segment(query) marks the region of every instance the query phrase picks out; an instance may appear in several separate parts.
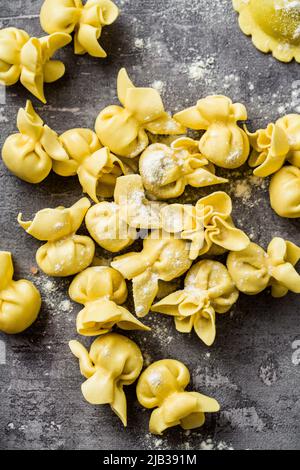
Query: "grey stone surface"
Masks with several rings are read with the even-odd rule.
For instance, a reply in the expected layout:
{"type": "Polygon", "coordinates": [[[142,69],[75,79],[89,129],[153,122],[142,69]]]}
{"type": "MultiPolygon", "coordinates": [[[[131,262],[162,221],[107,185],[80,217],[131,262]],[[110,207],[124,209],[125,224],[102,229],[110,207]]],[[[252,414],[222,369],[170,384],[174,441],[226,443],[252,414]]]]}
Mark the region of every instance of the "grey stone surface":
{"type": "MultiPolygon", "coordinates": [[[[52,175],[43,183],[35,187],[19,181],[0,162],[0,249],[13,251],[17,277],[22,276],[35,282],[41,290],[44,299],[43,308],[38,321],[26,333],[16,336],[0,335],[1,346],[6,348],[6,364],[0,364],[0,449],[198,449],[203,447],[245,449],[300,449],[300,357],[299,298],[290,294],[285,299],[275,300],[266,292],[254,298],[242,296],[231,314],[217,317],[218,336],[214,346],[209,350],[193,335],[187,336],[176,333],[172,319],[152,315],[146,321],[154,327],[152,334],[134,333],[130,335],[141,346],[147,361],[170,357],[182,360],[190,368],[194,388],[217,398],[223,407],[220,414],[208,415],[206,425],[198,431],[187,434],[176,428],[167,433],[162,439],[149,435],[147,428],[150,412],[141,409],[136,401],[134,386],[127,391],[129,423],[126,431],[108,407],[93,407],[84,402],[79,388],[82,382],[77,363],[68,350],[68,340],[76,338],[75,319],[79,306],[65,304],[68,280],[49,280],[42,274],[31,276],[30,268],[35,265],[35,251],[39,244],[17,227],[16,216],[21,210],[27,218],[43,207],[72,204],[82,195],[77,179],[63,179],[52,175]]],[[[120,66],[126,66],[135,83],[147,86],[158,80],[168,109],[174,111],[193,104],[198,99],[212,93],[224,94],[247,105],[251,128],[264,126],[284,113],[297,111],[297,79],[300,67],[295,63],[286,65],[258,52],[238,28],[237,18],[229,0],[124,0],[118,2],[122,10],[119,20],[111,27],[104,29],[103,42],[110,56],[104,61],[73,55],[71,46],[60,53],[67,66],[67,75],[57,83],[46,87],[48,103],[45,107],[33,99],[34,104],[46,122],[59,133],[73,127],[93,127],[97,113],[106,105],[116,103],[116,76],[120,66]]],[[[279,235],[299,243],[299,222],[280,219],[270,209],[266,182],[262,185],[252,184],[249,168],[230,173],[230,184],[225,187],[233,196],[236,220],[256,241],[265,247],[273,236],[279,235]]],[[[20,27],[35,35],[41,34],[38,17],[41,0],[0,0],[0,25],[20,27]]],[[[16,114],[29,95],[20,85],[7,89],[6,102],[0,106],[0,145],[14,131],[16,114]]],[[[185,199],[191,202],[209,191],[188,190],[185,199]]],[[[108,254],[98,250],[98,255],[108,258],[108,254]]]]}

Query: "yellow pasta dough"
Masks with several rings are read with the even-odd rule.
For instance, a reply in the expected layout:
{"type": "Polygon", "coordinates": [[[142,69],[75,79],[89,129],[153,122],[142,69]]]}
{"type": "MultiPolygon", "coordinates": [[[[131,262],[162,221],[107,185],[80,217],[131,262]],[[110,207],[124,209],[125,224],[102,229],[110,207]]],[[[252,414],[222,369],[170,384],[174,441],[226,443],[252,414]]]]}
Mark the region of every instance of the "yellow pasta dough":
{"type": "Polygon", "coordinates": [[[185,132],[185,128],[169,116],[165,110],[160,96],[157,90],[150,88],[136,88],[129,78],[125,69],[121,69],[118,76],[118,97],[123,107],[117,106],[109,106],[102,111],[97,118],[95,126],[96,132],[101,142],[117,155],[129,158],[133,158],[139,155],[145,150],[149,143],[147,132],[157,135],[177,135],[185,132]]]}
{"type": "Polygon", "coordinates": [[[31,326],[37,318],[41,307],[41,297],[39,292],[35,286],[30,282],[26,280],[13,281],[14,270],[11,253],[0,251],[0,331],[9,334],[17,334],[22,332],[31,326]]]}
{"type": "Polygon", "coordinates": [[[66,132],[60,136],[60,141],[63,145],[68,155],[68,161],[58,162],[54,162],[53,166],[53,170],[61,176],[73,176],[77,174],[84,192],[88,194],[94,202],[99,202],[99,197],[113,197],[115,185],[118,177],[125,173],[125,168],[121,160],[111,153],[108,148],[103,148],[96,134],[92,131],[88,129],[73,129],[66,132]]]}
{"type": "Polygon", "coordinates": [[[253,149],[249,161],[249,165],[255,168],[254,175],[261,177],[266,177],[275,173],[280,170],[286,161],[296,166],[300,167],[300,115],[296,114],[290,114],[281,118],[274,124],[269,124],[266,129],[261,129],[253,133],[247,132],[253,149]]]}
{"type": "Polygon", "coordinates": [[[127,405],[126,398],[123,387],[134,383],[140,374],[143,366],[143,358],[140,349],[134,342],[123,336],[113,333],[99,337],[92,344],[89,353],[82,344],[77,341],[72,341],[69,343],[71,351],[79,360],[81,373],[87,380],[83,383],[81,388],[84,397],[87,402],[94,405],[100,405],[109,404],[125,426],[127,425],[127,405]]]}
{"type": "Polygon", "coordinates": [[[117,271],[109,267],[104,267],[98,266],[89,268],[77,275],[71,284],[69,290],[69,294],[71,299],[85,306],[79,313],[77,319],[77,330],[79,334],[86,336],[96,336],[105,334],[111,331],[115,325],[124,330],[142,330],[147,331],[151,330],[138,320],[125,308],[120,306],[126,301],[128,293],[126,283],[122,275],[117,271]]]}
{"type": "Polygon", "coordinates": [[[116,258],[111,264],[113,268],[117,270],[128,280],[132,280],[134,301],[136,313],[138,317],[143,317],[147,315],[158,292],[158,280],[169,282],[179,277],[187,271],[191,266],[192,262],[189,258],[189,248],[188,243],[169,234],[158,231],[153,231],[144,241],[142,253],[130,253],[116,258]]]}
{"type": "Polygon", "coordinates": [[[42,182],[49,174],[52,168],[53,162],[64,162],[68,161],[68,156],[64,148],[60,142],[57,134],[47,126],[35,111],[32,105],[31,101],[27,101],[25,108],[20,108],[17,118],[17,125],[19,132],[8,137],[4,143],[2,150],[2,157],[5,164],[11,172],[24,181],[35,184],[42,182]]]}
{"type": "Polygon", "coordinates": [[[300,248],[288,241],[278,238],[274,238],[269,245],[266,252],[256,244],[252,243],[243,251],[236,253],[230,253],[227,260],[227,266],[230,274],[238,289],[243,293],[249,295],[254,295],[260,293],[271,285],[273,297],[278,298],[285,296],[290,291],[296,293],[300,293],[300,277],[295,268],[300,258],[300,248]]]}
{"type": "Polygon", "coordinates": [[[176,328],[179,332],[186,333],[190,333],[193,328],[198,336],[206,345],[211,346],[216,338],[215,312],[222,314],[228,312],[233,305],[238,299],[239,293],[234,284],[225,266],[219,262],[207,260],[203,260],[192,267],[186,276],[184,289],[171,294],[153,306],[150,310],[174,317],[176,328]]]}
{"type": "Polygon", "coordinates": [[[206,131],[199,141],[199,149],[204,158],[218,166],[229,169],[235,169],[241,167],[246,161],[248,157],[250,148],[248,138],[246,134],[237,124],[237,122],[247,120],[247,111],[244,105],[237,103],[233,104],[229,98],[221,95],[215,95],[199,100],[195,106],[178,113],[173,117],[182,125],[195,130],[204,130],[206,131]]]}
{"type": "Polygon", "coordinates": [[[224,192],[216,192],[199,200],[195,206],[178,204],[169,205],[162,209],[161,213],[162,221],[162,227],[166,232],[180,234],[181,238],[191,242],[189,252],[190,259],[195,260],[198,256],[203,255],[217,248],[221,253],[227,250],[232,251],[239,251],[244,249],[249,245],[250,241],[247,235],[242,231],[234,226],[231,216],[232,210],[232,202],[230,197],[224,192]]]}
{"type": "Polygon", "coordinates": [[[95,245],[91,238],[84,236],[80,236],[76,234],[82,223],[87,211],[91,206],[90,202],[87,198],[83,198],[70,208],[60,207],[53,209],[45,209],[38,212],[32,221],[27,222],[22,220],[22,214],[19,214],[18,221],[21,226],[28,234],[41,241],[47,241],[47,243],[38,249],[36,256],[37,263],[41,270],[50,276],[59,277],[65,277],[77,274],[87,268],[91,263],[93,259],[95,251],[95,245]]]}
{"type": "Polygon", "coordinates": [[[205,422],[205,413],[210,412],[218,412],[221,408],[216,400],[196,392],[190,392],[184,391],[190,382],[190,374],[186,366],[177,360],[165,359],[154,363],[145,370],[140,377],[137,386],[137,395],[139,403],[144,407],[148,409],[156,408],[151,415],[149,426],[150,432],[161,436],[166,429],[179,425],[185,430],[191,430],[202,426],[205,422]]]}
{"type": "Polygon", "coordinates": [[[9,86],[14,85],[20,79],[22,85],[36,97],[44,103],[46,103],[44,92],[44,83],[51,83],[61,78],[65,72],[65,66],[61,61],[51,60],[56,51],[70,43],[72,39],[69,34],[57,32],[48,36],[40,38],[31,38],[25,31],[11,27],[0,30],[0,83],[9,86]]]}
{"type": "Polygon", "coordinates": [[[269,187],[271,205],[273,209],[279,216],[287,218],[300,218],[300,169],[294,166],[285,166],[273,176],[269,187]]]}
{"type": "Polygon", "coordinates": [[[275,58],[283,62],[289,62],[294,59],[300,63],[300,34],[299,30],[300,22],[300,13],[298,1],[290,0],[233,0],[233,5],[236,11],[240,14],[239,19],[239,23],[242,30],[246,35],[251,35],[253,43],[259,50],[265,53],[271,52],[275,58]]]}
{"type": "Polygon", "coordinates": [[[159,143],[149,146],[143,153],[139,162],[139,168],[144,187],[151,195],[160,199],[168,199],[178,197],[182,195],[187,185],[199,188],[219,184],[227,183],[229,181],[215,175],[215,170],[214,165],[208,162],[199,152],[199,147],[197,142],[189,138],[179,138],[169,146],[159,143]]]}
{"type": "Polygon", "coordinates": [[[57,32],[71,33],[75,32],[74,43],[75,54],[83,54],[87,53],[94,57],[104,58],[108,55],[101,46],[98,41],[101,35],[103,27],[110,25],[118,18],[119,11],[116,5],[110,0],[87,0],[85,4],[80,0],[46,0],[42,6],[40,14],[40,20],[43,30],[50,34],[57,32]]]}
{"type": "Polygon", "coordinates": [[[102,202],[88,209],[85,221],[87,229],[94,240],[103,248],[111,252],[116,253],[132,245],[137,237],[137,230],[128,226],[126,221],[121,218],[120,213],[120,206],[113,202],[102,202]]]}

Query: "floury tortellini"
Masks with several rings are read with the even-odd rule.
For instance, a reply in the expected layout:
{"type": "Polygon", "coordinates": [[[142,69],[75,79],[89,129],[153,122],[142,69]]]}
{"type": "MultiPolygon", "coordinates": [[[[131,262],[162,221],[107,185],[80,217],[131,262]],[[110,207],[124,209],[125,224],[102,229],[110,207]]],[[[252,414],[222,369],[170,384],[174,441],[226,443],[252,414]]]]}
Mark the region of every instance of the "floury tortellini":
{"type": "Polygon", "coordinates": [[[300,218],[300,169],[294,166],[285,166],[273,176],[269,188],[271,205],[273,209],[279,216],[287,218],[300,218]]]}
{"type": "Polygon", "coordinates": [[[56,51],[70,43],[72,39],[69,34],[57,32],[48,36],[40,38],[31,38],[25,31],[11,27],[0,30],[0,83],[6,86],[10,86],[15,84],[20,80],[23,86],[42,102],[46,103],[44,92],[44,83],[51,83],[61,78],[65,72],[65,66],[61,61],[55,60],[51,60],[56,51]]]}
{"type": "Polygon", "coordinates": [[[165,110],[162,100],[157,90],[150,88],[136,88],[129,78],[125,69],[121,69],[119,73],[117,86],[118,90],[118,97],[123,107],[117,106],[109,106],[102,111],[97,118],[95,126],[96,132],[102,144],[106,146],[114,153],[119,156],[130,158],[138,157],[147,147],[149,143],[147,132],[156,135],[176,135],[184,133],[186,129],[173,119],[170,116],[165,110]]]}
{"type": "Polygon", "coordinates": [[[88,194],[94,202],[99,202],[99,197],[113,197],[115,186],[117,178],[127,171],[121,160],[111,153],[107,147],[103,148],[97,136],[92,130],[86,129],[72,129],[61,135],[59,139],[68,155],[68,161],[58,161],[54,162],[53,167],[54,172],[61,176],[73,176],[78,175],[79,180],[84,192],[88,194]]]}
{"type": "Polygon", "coordinates": [[[191,266],[192,262],[189,257],[189,248],[188,243],[183,240],[177,239],[172,235],[157,230],[152,232],[144,241],[142,253],[130,253],[115,258],[111,265],[114,269],[118,270],[126,279],[132,280],[134,301],[136,313],[138,317],[143,317],[147,315],[156,296],[157,296],[159,288],[159,280],[169,282],[183,275],[191,266]]]}
{"type": "Polygon", "coordinates": [[[275,123],[269,124],[266,129],[261,129],[253,133],[247,131],[250,141],[250,143],[253,148],[249,161],[249,165],[254,168],[254,175],[260,177],[266,177],[271,175],[280,170],[286,161],[300,168],[300,115],[296,114],[290,114],[281,118],[275,123]]]}
{"type": "Polygon", "coordinates": [[[239,293],[225,266],[219,262],[207,260],[203,260],[192,267],[186,276],[184,289],[171,294],[156,304],[151,309],[152,311],[172,316],[174,317],[176,328],[179,332],[186,333],[190,333],[193,328],[198,336],[206,345],[211,346],[215,340],[216,334],[216,317],[215,313],[223,314],[229,311],[238,299],[239,293]]]}
{"type": "Polygon", "coordinates": [[[228,169],[235,169],[241,167],[247,160],[250,149],[249,141],[247,135],[238,125],[238,121],[242,121],[247,120],[247,111],[244,105],[237,103],[233,104],[229,98],[221,95],[212,95],[198,101],[196,106],[187,109],[181,112],[177,113],[174,117],[180,124],[194,130],[204,130],[206,131],[199,141],[199,149],[204,158],[220,167],[228,169]]]}
{"type": "Polygon", "coordinates": [[[150,329],[144,325],[138,320],[125,308],[120,306],[127,300],[128,293],[126,282],[121,274],[117,271],[109,267],[96,266],[89,268],[77,275],[71,284],[69,290],[69,295],[72,300],[76,302],[84,305],[84,309],[79,312],[77,319],[77,330],[79,334],[86,336],[98,336],[110,332],[115,325],[124,330],[140,330],[149,331],[150,329]]]}
{"type": "Polygon", "coordinates": [[[162,226],[163,230],[169,233],[180,234],[181,238],[190,242],[189,253],[190,260],[194,260],[198,257],[207,253],[214,254],[223,254],[226,250],[233,251],[240,251],[244,249],[249,245],[250,241],[247,235],[241,230],[236,228],[233,223],[231,216],[232,210],[232,202],[230,197],[224,192],[216,192],[199,200],[195,206],[183,204],[172,204],[165,207],[161,210],[162,226]]]}
{"type": "Polygon", "coordinates": [[[256,48],[265,53],[271,52],[275,58],[283,62],[289,62],[294,59],[300,63],[300,35],[299,31],[300,17],[299,2],[294,0],[233,0],[233,5],[236,11],[240,14],[239,19],[239,24],[242,31],[247,35],[252,35],[252,41],[256,48]]]}
{"type": "Polygon", "coordinates": [[[36,256],[37,263],[41,270],[50,276],[59,277],[65,277],[77,274],[87,268],[92,262],[95,251],[95,247],[94,243],[90,237],[77,235],[76,232],[80,227],[87,211],[91,205],[87,198],[83,198],[70,208],[66,208],[61,206],[55,209],[44,209],[38,212],[32,221],[22,221],[22,214],[19,214],[18,221],[21,227],[29,234],[38,240],[43,241],[47,241],[47,243],[38,249],[36,256]]]}
{"type": "Polygon", "coordinates": [[[141,156],[139,163],[139,168],[144,187],[153,196],[159,199],[166,199],[178,197],[182,195],[187,185],[199,188],[226,183],[229,181],[215,175],[215,169],[213,164],[211,163],[199,153],[199,147],[197,142],[189,138],[179,138],[169,146],[159,143],[151,145],[145,150],[141,156]]]}
{"type": "Polygon", "coordinates": [[[2,159],[9,170],[18,177],[23,180],[30,183],[37,184],[43,181],[50,173],[54,162],[68,162],[68,156],[56,133],[46,125],[33,108],[31,101],[27,101],[25,108],[20,108],[17,117],[17,126],[19,133],[9,136],[4,143],[2,151],[2,159]]]}
{"type": "Polygon", "coordinates": [[[278,238],[274,238],[269,245],[266,253],[259,245],[252,243],[244,250],[236,253],[230,253],[227,260],[227,267],[232,278],[240,292],[249,295],[253,295],[258,294],[270,286],[272,290],[272,296],[276,298],[284,297],[289,291],[300,294],[300,276],[296,270],[295,267],[300,259],[300,248],[291,242],[278,238]]]}
{"type": "Polygon", "coordinates": [[[151,364],[142,374],[139,379],[137,386],[137,397],[140,404],[147,409],[157,408],[152,412],[149,424],[149,429],[152,434],[162,435],[166,429],[179,425],[185,430],[191,430],[202,426],[205,422],[205,413],[218,412],[221,408],[216,400],[196,392],[189,392],[185,390],[190,382],[190,374],[186,366],[177,360],[165,359],[151,364]]]}
{"type": "Polygon", "coordinates": [[[39,292],[35,286],[30,282],[26,280],[13,281],[14,270],[11,253],[0,251],[0,331],[9,334],[17,334],[22,332],[31,326],[37,318],[41,307],[41,297],[39,292]]]}
{"type": "Polygon", "coordinates": [[[75,54],[83,54],[87,53],[94,57],[105,58],[107,54],[100,45],[98,41],[101,35],[103,27],[110,25],[118,18],[119,11],[116,5],[110,0],[88,0],[85,4],[80,0],[46,0],[43,4],[40,14],[40,20],[43,30],[49,34],[57,32],[71,33],[75,32],[74,43],[75,54]]]}
{"type": "Polygon", "coordinates": [[[113,410],[120,419],[125,427],[127,424],[127,402],[123,387],[131,384],[135,382],[139,376],[143,366],[143,359],[142,354],[139,348],[134,342],[123,336],[113,333],[96,338],[88,352],[84,346],[77,341],[71,341],[69,345],[72,352],[79,360],[81,374],[87,379],[81,386],[83,396],[88,403],[95,405],[100,405],[109,404],[113,410]]]}

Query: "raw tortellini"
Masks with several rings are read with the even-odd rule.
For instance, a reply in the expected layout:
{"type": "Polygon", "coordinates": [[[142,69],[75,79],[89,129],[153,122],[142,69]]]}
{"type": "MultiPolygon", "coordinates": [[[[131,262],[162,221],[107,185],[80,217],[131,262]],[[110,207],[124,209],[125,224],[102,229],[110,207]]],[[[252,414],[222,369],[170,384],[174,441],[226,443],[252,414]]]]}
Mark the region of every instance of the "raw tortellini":
{"type": "Polygon", "coordinates": [[[299,5],[297,1],[291,0],[233,0],[233,5],[236,11],[240,14],[239,19],[239,23],[242,30],[246,35],[251,35],[253,43],[259,50],[265,53],[272,52],[274,57],[283,62],[289,62],[295,58],[297,62],[300,62],[300,35],[299,31],[300,17],[299,5]]]}
{"type": "Polygon", "coordinates": [[[68,161],[68,155],[60,142],[57,134],[47,126],[35,111],[30,101],[27,101],[25,109],[20,108],[17,118],[17,125],[19,132],[8,137],[3,145],[2,156],[4,163],[11,172],[24,181],[35,184],[42,182],[49,174],[55,161],[64,162],[68,161]]]}
{"type": "Polygon", "coordinates": [[[84,192],[88,194],[94,202],[99,202],[99,197],[113,197],[115,185],[118,177],[125,173],[125,168],[121,160],[111,153],[108,148],[103,148],[96,134],[92,131],[88,129],[72,129],[61,135],[59,139],[68,155],[68,161],[54,162],[53,171],[61,176],[73,176],[77,174],[84,192]]]}
{"type": "Polygon", "coordinates": [[[238,289],[244,294],[253,295],[260,293],[269,286],[272,288],[272,295],[276,298],[284,297],[289,291],[296,293],[300,293],[300,277],[295,268],[300,258],[300,248],[288,241],[278,238],[274,238],[269,245],[267,252],[257,245],[252,242],[245,250],[235,253],[230,253],[227,260],[227,266],[230,274],[238,289]]]}
{"type": "Polygon", "coordinates": [[[41,306],[41,297],[39,292],[35,286],[30,282],[26,280],[13,281],[14,270],[11,253],[0,251],[0,331],[10,334],[14,334],[21,333],[32,325],[35,321],[39,313],[41,306]]]}
{"type": "Polygon", "coordinates": [[[197,142],[189,138],[179,138],[169,146],[159,143],[149,146],[143,153],[139,162],[139,169],[142,177],[143,185],[150,194],[159,199],[166,199],[178,197],[182,195],[187,185],[199,188],[228,182],[228,180],[216,176],[214,165],[210,163],[199,152],[199,147],[197,142]]]}
{"type": "Polygon", "coordinates": [[[124,157],[133,158],[139,155],[145,150],[149,143],[147,132],[157,135],[165,134],[168,135],[177,135],[185,132],[185,129],[165,112],[164,106],[161,98],[157,90],[150,88],[136,88],[129,78],[125,69],[121,69],[118,76],[118,96],[122,106],[110,106],[104,109],[99,115],[96,121],[96,132],[102,144],[106,146],[115,154],[124,157]]]}
{"type": "Polygon", "coordinates": [[[269,187],[271,205],[274,210],[279,216],[289,218],[300,218],[300,169],[294,166],[285,166],[273,176],[269,187]]]}
{"type": "Polygon", "coordinates": [[[100,45],[98,41],[101,35],[103,27],[110,25],[118,18],[119,11],[116,5],[110,0],[87,0],[85,4],[80,0],[46,0],[42,7],[40,15],[40,20],[43,30],[50,34],[57,32],[71,33],[75,32],[74,43],[75,54],[83,54],[87,53],[94,57],[105,58],[107,54],[100,45]]]}
{"type": "Polygon", "coordinates": [[[156,408],[152,413],[150,418],[149,429],[151,433],[160,435],[167,429],[179,425],[185,430],[191,430],[202,426],[205,422],[205,413],[210,412],[218,412],[221,408],[216,400],[196,392],[189,392],[185,391],[190,381],[190,374],[186,366],[182,363],[176,360],[166,359],[154,363],[145,370],[140,377],[137,386],[137,395],[139,403],[144,407],[148,409],[156,408]]]}
{"type": "Polygon", "coordinates": [[[296,166],[300,167],[300,115],[296,114],[291,114],[279,119],[275,124],[271,123],[266,129],[261,129],[253,133],[247,132],[253,149],[249,161],[249,165],[255,168],[254,175],[260,177],[266,177],[275,173],[280,170],[286,161],[296,166]]]}
{"type": "Polygon", "coordinates": [[[153,306],[151,310],[174,317],[176,328],[179,332],[185,333],[189,333],[194,329],[199,338],[208,346],[212,345],[216,336],[215,313],[225,314],[238,299],[239,293],[234,284],[225,266],[219,262],[207,260],[203,260],[192,267],[185,278],[185,286],[183,290],[171,294],[153,306]]]}
{"type": "Polygon", "coordinates": [[[79,334],[86,336],[96,336],[105,334],[111,331],[114,325],[124,330],[140,330],[149,331],[150,329],[144,325],[138,320],[125,308],[120,306],[126,301],[128,293],[126,283],[122,275],[117,271],[108,267],[97,267],[89,268],[77,275],[71,284],[69,290],[70,298],[76,302],[84,305],[84,309],[79,312],[77,319],[77,330],[79,334]]]}
{"type": "Polygon", "coordinates": [[[45,209],[38,212],[33,221],[22,221],[22,214],[19,214],[18,221],[22,228],[29,234],[41,241],[47,241],[47,243],[38,249],[36,256],[37,263],[41,270],[50,276],[59,277],[65,277],[77,274],[87,268],[91,263],[93,259],[95,251],[95,246],[93,241],[88,236],[80,236],[76,234],[82,223],[86,213],[91,205],[87,198],[83,198],[70,208],[60,207],[53,209],[45,209]]]}
{"type": "Polygon", "coordinates": [[[189,254],[188,243],[183,240],[177,239],[170,235],[159,231],[153,231],[144,241],[142,253],[130,253],[118,257],[111,263],[112,267],[120,272],[127,280],[132,280],[134,301],[136,313],[138,317],[143,317],[147,315],[158,292],[159,286],[158,280],[169,282],[179,277],[187,271],[191,266],[192,262],[189,258],[189,254]]]}
{"type": "Polygon", "coordinates": [[[44,83],[51,83],[61,78],[65,72],[65,65],[60,61],[51,59],[57,50],[70,43],[72,39],[69,34],[58,32],[42,38],[31,38],[25,31],[12,27],[0,30],[0,83],[9,86],[16,84],[19,78],[23,86],[42,102],[46,103],[44,92],[44,83]]]}
{"type": "Polygon", "coordinates": [[[143,366],[143,358],[140,349],[134,342],[123,336],[112,333],[100,337],[93,342],[89,353],[82,344],[77,341],[72,341],[69,343],[71,351],[79,360],[81,373],[87,380],[83,383],[81,388],[83,395],[87,402],[94,405],[100,405],[109,404],[113,410],[121,420],[125,427],[127,424],[127,405],[126,398],[123,387],[134,383],[139,376],[143,366]]]}
{"type": "Polygon", "coordinates": [[[232,210],[232,202],[230,197],[224,192],[216,192],[199,200],[195,206],[178,204],[169,205],[162,209],[162,228],[167,232],[176,234],[180,234],[181,238],[190,242],[189,256],[191,260],[195,260],[198,256],[203,255],[209,252],[212,254],[220,254],[226,250],[233,251],[239,251],[244,249],[249,245],[250,241],[247,235],[242,231],[234,226],[231,216],[232,210]]]}
{"type": "Polygon", "coordinates": [[[199,142],[199,149],[204,158],[220,167],[230,169],[235,169],[241,167],[246,161],[248,157],[250,148],[248,138],[246,134],[237,124],[237,122],[247,120],[247,111],[244,105],[237,103],[233,104],[229,98],[220,95],[206,97],[198,101],[196,106],[187,109],[176,114],[174,118],[182,125],[195,130],[206,130],[199,142]]]}

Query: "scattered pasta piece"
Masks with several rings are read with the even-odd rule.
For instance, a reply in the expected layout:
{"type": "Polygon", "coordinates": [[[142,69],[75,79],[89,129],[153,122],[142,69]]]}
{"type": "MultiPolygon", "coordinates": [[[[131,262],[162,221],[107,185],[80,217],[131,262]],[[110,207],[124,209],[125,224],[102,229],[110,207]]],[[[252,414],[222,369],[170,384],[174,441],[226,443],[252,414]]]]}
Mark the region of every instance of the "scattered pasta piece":
{"type": "Polygon", "coordinates": [[[274,238],[269,245],[267,253],[258,245],[251,243],[248,248],[240,252],[234,253],[230,253],[227,260],[227,267],[232,278],[240,292],[249,295],[257,295],[271,285],[272,290],[272,296],[276,298],[284,297],[290,291],[294,293],[300,293],[300,277],[295,268],[300,258],[300,248],[288,241],[278,238],[274,238]]]}
{"type": "Polygon", "coordinates": [[[221,178],[215,175],[215,170],[214,165],[208,162],[199,152],[199,147],[197,142],[189,138],[179,138],[172,143],[170,147],[166,145],[157,143],[150,146],[145,150],[140,159],[139,166],[140,173],[142,177],[143,184],[147,191],[153,196],[159,199],[164,199],[177,198],[183,194],[186,186],[189,185],[198,188],[227,183],[227,179],[221,178]]]}
{"type": "Polygon", "coordinates": [[[192,267],[185,278],[185,289],[171,294],[156,304],[151,309],[152,311],[172,316],[174,317],[176,328],[179,332],[186,333],[190,333],[193,328],[198,336],[206,345],[211,346],[216,338],[215,312],[222,314],[228,312],[233,305],[238,300],[239,294],[225,266],[219,262],[207,260],[203,260],[192,267]]]}
{"type": "Polygon", "coordinates": [[[250,143],[253,148],[249,161],[249,165],[255,168],[254,175],[260,177],[266,177],[275,173],[280,170],[286,161],[296,166],[300,167],[300,115],[296,114],[291,114],[279,119],[275,124],[271,123],[266,129],[261,129],[253,133],[247,131],[250,141],[250,143]]]}
{"type": "Polygon", "coordinates": [[[184,391],[190,382],[190,374],[186,366],[182,363],[176,360],[166,359],[154,363],[145,370],[140,377],[137,386],[137,395],[139,403],[144,407],[148,409],[157,408],[152,412],[149,424],[149,429],[151,433],[161,435],[167,429],[179,425],[185,430],[191,430],[202,426],[205,422],[205,413],[218,412],[221,408],[216,400],[196,392],[190,392],[184,391]]]}
{"type": "Polygon", "coordinates": [[[95,129],[100,141],[114,153],[122,157],[133,158],[139,155],[145,150],[149,143],[149,139],[146,131],[156,135],[177,135],[185,132],[185,129],[165,112],[164,106],[161,98],[157,90],[150,88],[136,88],[129,78],[125,69],[121,69],[118,76],[118,97],[123,107],[117,106],[110,106],[104,109],[99,115],[96,121],[95,129]]]}
{"type": "Polygon", "coordinates": [[[112,267],[120,272],[127,280],[132,280],[134,301],[136,313],[138,317],[143,317],[147,315],[158,292],[158,281],[160,280],[169,282],[183,275],[191,266],[192,262],[189,258],[189,247],[187,242],[175,238],[169,234],[158,231],[153,231],[144,241],[144,246],[141,253],[130,253],[118,257],[111,263],[112,267]]]}
{"type": "Polygon", "coordinates": [[[265,53],[272,52],[273,56],[280,61],[285,62],[289,62],[294,59],[300,63],[300,33],[299,29],[300,21],[300,13],[298,1],[290,0],[233,0],[233,5],[236,11],[240,14],[239,19],[239,24],[242,31],[247,35],[251,35],[253,43],[256,48],[265,53]]]}
{"type": "Polygon", "coordinates": [[[121,160],[111,153],[108,148],[100,148],[102,147],[96,134],[92,131],[88,129],[73,129],[66,132],[60,136],[60,140],[68,154],[69,158],[67,162],[54,162],[53,170],[61,176],[73,176],[77,174],[84,192],[88,194],[94,202],[99,202],[99,197],[113,197],[115,186],[117,178],[126,172],[125,168],[121,160]]]}
{"type": "Polygon", "coordinates": [[[103,27],[110,25],[118,18],[119,11],[116,5],[110,0],[89,0],[83,5],[82,0],[46,0],[42,6],[40,14],[40,20],[43,30],[49,34],[57,32],[62,32],[71,34],[75,31],[74,44],[75,54],[83,55],[87,53],[94,57],[103,58],[107,57],[106,53],[100,45],[98,41],[101,35],[103,27]]]}
{"type": "Polygon", "coordinates": [[[33,221],[26,222],[22,220],[22,214],[19,214],[18,221],[21,226],[28,234],[41,241],[47,241],[47,243],[38,249],[36,256],[37,263],[41,270],[50,276],[59,277],[65,277],[77,274],[87,268],[91,263],[93,259],[95,251],[95,246],[91,238],[84,236],[80,236],[76,234],[82,223],[86,213],[91,205],[87,198],[83,198],[70,208],[60,207],[53,209],[45,209],[38,212],[33,221]]]}
{"type": "Polygon", "coordinates": [[[237,122],[247,120],[247,111],[244,105],[237,103],[233,104],[229,98],[221,95],[215,95],[199,100],[195,106],[178,113],[173,117],[182,125],[195,130],[204,130],[206,131],[199,141],[199,149],[204,158],[220,167],[230,169],[235,169],[241,167],[247,160],[250,148],[248,138],[246,134],[237,124],[237,122]]]}
{"type": "Polygon", "coordinates": [[[70,298],[74,301],[84,305],[86,307],[79,312],[77,319],[77,330],[79,334],[86,336],[96,336],[105,334],[111,331],[115,325],[124,330],[141,330],[148,331],[151,329],[144,325],[131,314],[127,309],[120,306],[126,301],[128,293],[126,283],[122,275],[117,271],[108,267],[91,267],[77,275],[71,284],[69,290],[70,298]]]}
{"type": "Polygon", "coordinates": [[[37,98],[44,103],[46,103],[44,92],[44,83],[51,83],[61,78],[65,72],[65,66],[61,61],[51,60],[56,51],[70,43],[72,39],[69,34],[57,32],[48,36],[39,39],[34,37],[32,38],[24,31],[13,27],[0,30],[0,83],[9,86],[16,84],[19,78],[23,86],[37,98]]]}
{"type": "Polygon", "coordinates": [[[20,108],[17,118],[17,125],[19,132],[8,137],[4,143],[2,151],[2,157],[5,164],[11,172],[24,181],[35,184],[42,182],[49,174],[52,168],[53,162],[67,162],[68,156],[64,148],[60,142],[57,134],[47,126],[34,110],[31,101],[27,101],[25,108],[20,108]]]}
{"type": "Polygon", "coordinates": [[[109,404],[113,410],[120,419],[125,427],[127,424],[127,406],[126,397],[122,387],[133,384],[140,374],[143,366],[143,358],[140,349],[134,342],[123,336],[113,333],[99,337],[95,340],[92,345],[89,353],[82,344],[77,341],[71,341],[69,345],[72,352],[79,360],[81,373],[87,380],[83,383],[81,388],[84,397],[87,402],[94,405],[100,405],[109,404]]]}
{"type": "Polygon", "coordinates": [[[300,218],[300,169],[294,166],[285,166],[273,176],[269,187],[271,205],[273,209],[279,216],[287,218],[300,218]]]}
{"type": "Polygon", "coordinates": [[[249,245],[250,241],[247,235],[242,231],[234,226],[231,216],[232,210],[232,202],[230,197],[224,192],[216,192],[199,200],[195,206],[178,204],[169,205],[162,209],[161,213],[162,217],[162,227],[166,232],[180,234],[182,239],[190,241],[190,259],[194,260],[199,256],[208,253],[215,254],[217,249],[218,254],[223,253],[227,250],[232,251],[239,251],[243,250],[249,245]]]}
{"type": "Polygon", "coordinates": [[[9,334],[17,334],[22,332],[31,326],[37,318],[41,307],[41,297],[39,292],[35,286],[30,282],[26,280],[13,281],[14,270],[11,253],[0,251],[0,331],[9,334]]]}

